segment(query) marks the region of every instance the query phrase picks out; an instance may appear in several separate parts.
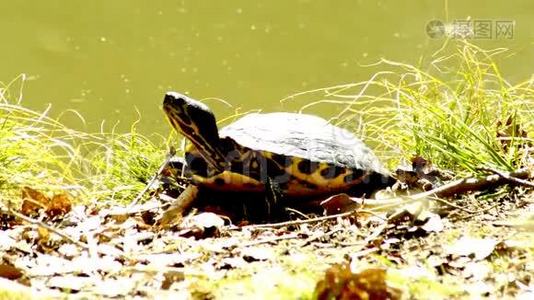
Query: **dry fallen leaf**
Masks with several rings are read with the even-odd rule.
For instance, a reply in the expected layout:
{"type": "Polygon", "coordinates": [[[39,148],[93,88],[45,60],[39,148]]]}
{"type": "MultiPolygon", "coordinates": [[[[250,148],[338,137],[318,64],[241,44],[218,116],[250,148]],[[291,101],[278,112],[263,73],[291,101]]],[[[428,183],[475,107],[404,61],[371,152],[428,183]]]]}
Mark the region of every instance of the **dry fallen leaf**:
{"type": "MultiPolygon", "coordinates": [[[[12,228],[17,225],[21,225],[21,220],[20,220],[11,214],[6,212],[1,211],[3,212],[0,212],[0,230],[4,230],[12,228]]],[[[2,201],[0,198],[0,202],[2,201]]]]}
{"type": "Polygon", "coordinates": [[[412,164],[412,168],[416,173],[421,175],[428,174],[432,169],[432,164],[430,160],[426,159],[419,155],[414,155],[410,160],[412,164]]]}
{"type": "Polygon", "coordinates": [[[462,237],[452,244],[444,247],[445,252],[450,255],[463,256],[472,256],[473,254],[475,260],[482,260],[491,255],[495,248],[498,243],[498,241],[494,239],[482,239],[467,237],[462,237]]]}
{"type": "Polygon", "coordinates": [[[272,248],[266,247],[248,247],[242,250],[241,249],[241,254],[244,260],[248,262],[256,261],[269,260],[274,258],[275,254],[272,248]]]}
{"type": "MultiPolygon", "coordinates": [[[[439,215],[428,211],[425,211],[425,217],[424,224],[419,228],[421,228],[427,232],[439,232],[443,231],[444,227],[443,221],[439,215]]],[[[423,214],[420,214],[421,218],[423,214]]]]}
{"type": "Polygon", "coordinates": [[[48,205],[46,208],[46,212],[49,217],[53,217],[62,216],[71,211],[72,203],[71,205],[72,202],[69,196],[65,193],[60,193],[62,194],[57,194],[53,196],[48,205]]]}
{"type": "Polygon", "coordinates": [[[478,262],[471,261],[466,264],[464,268],[463,273],[464,278],[470,278],[474,280],[475,281],[482,281],[489,277],[490,274],[492,269],[487,261],[476,261],[478,262]]]}
{"type": "Polygon", "coordinates": [[[71,275],[62,276],[55,276],[49,279],[47,286],[58,288],[65,291],[73,292],[82,290],[95,285],[99,283],[96,277],[86,277],[71,275]]]}
{"type": "Polygon", "coordinates": [[[55,217],[64,215],[71,211],[71,200],[69,196],[65,193],[57,194],[50,198],[43,193],[29,187],[24,187],[22,190],[22,203],[21,212],[25,215],[30,216],[34,216],[38,214],[39,210],[43,209],[49,217],[55,217]]]}
{"type": "Polygon", "coordinates": [[[51,235],[49,230],[43,227],[38,227],[37,230],[37,235],[38,241],[37,241],[40,250],[46,253],[50,253],[53,249],[50,244],[51,239],[51,235]]]}
{"type": "Polygon", "coordinates": [[[513,142],[518,142],[525,146],[531,146],[531,143],[528,139],[528,132],[524,130],[524,126],[518,118],[518,117],[515,113],[509,115],[505,121],[499,119],[496,124],[497,129],[496,136],[500,142],[503,149],[507,150],[513,142]]]}
{"type": "Polygon", "coordinates": [[[205,228],[219,228],[223,226],[224,226],[224,220],[219,216],[213,213],[200,213],[200,214],[193,216],[190,220],[192,224],[205,228]]]}
{"type": "Polygon", "coordinates": [[[121,278],[119,279],[109,279],[103,280],[91,288],[91,291],[103,296],[111,298],[124,298],[129,292],[134,291],[136,287],[134,282],[128,278],[121,278]]]}
{"type": "Polygon", "coordinates": [[[182,229],[179,234],[186,237],[193,236],[197,239],[201,239],[209,237],[217,236],[220,228],[224,226],[224,220],[218,215],[214,213],[209,212],[205,212],[186,218],[181,225],[182,229]]]}
{"type": "Polygon", "coordinates": [[[164,279],[162,283],[161,288],[167,290],[170,288],[173,283],[182,281],[186,278],[185,277],[184,273],[179,271],[169,270],[163,274],[164,278],[164,279]]]}
{"type": "Polygon", "coordinates": [[[67,258],[72,258],[77,256],[80,255],[80,251],[77,246],[76,246],[73,244],[63,244],[57,249],[58,253],[59,253],[67,258]]]}
{"type": "Polygon", "coordinates": [[[14,239],[11,237],[4,231],[0,231],[0,251],[6,251],[14,247],[16,243],[15,239],[14,239]]]}
{"type": "Polygon", "coordinates": [[[530,213],[523,216],[517,218],[505,221],[500,221],[494,222],[494,225],[502,226],[506,226],[518,228],[518,229],[526,231],[534,232],[534,213],[530,213]]]}
{"type": "Polygon", "coordinates": [[[324,279],[317,283],[314,294],[316,298],[320,300],[333,299],[341,299],[345,300],[352,299],[360,300],[367,299],[401,299],[401,291],[388,285],[386,281],[386,270],[375,268],[366,269],[359,273],[353,274],[348,263],[340,265],[334,265],[326,271],[324,279]]]}
{"type": "MultiPolygon", "coordinates": [[[[11,280],[2,278],[0,278],[0,289],[2,292],[3,299],[9,299],[10,295],[14,299],[42,299],[46,298],[43,293],[38,293],[33,289],[16,281],[11,280]]],[[[52,298],[51,295],[47,298],[52,298]]]]}
{"type": "Polygon", "coordinates": [[[492,285],[489,284],[485,282],[480,281],[476,281],[476,282],[466,284],[465,289],[469,294],[471,299],[480,299],[485,295],[490,295],[494,291],[492,285]]]}
{"type": "Polygon", "coordinates": [[[23,274],[20,270],[13,266],[8,264],[4,263],[0,264],[0,277],[12,280],[17,279],[23,276],[23,274]]]}
{"type": "Polygon", "coordinates": [[[33,216],[38,214],[39,210],[47,207],[50,202],[50,199],[42,193],[29,187],[23,187],[22,192],[22,201],[23,199],[21,210],[22,213],[27,216],[33,216]]]}
{"type": "Polygon", "coordinates": [[[228,257],[220,260],[220,261],[217,265],[218,268],[227,270],[229,269],[242,268],[246,266],[247,262],[241,257],[228,257]]]}
{"type": "Polygon", "coordinates": [[[331,215],[351,211],[357,208],[360,204],[356,202],[348,195],[344,193],[342,193],[330,197],[320,203],[324,210],[324,215],[331,215]]]}
{"type": "Polygon", "coordinates": [[[148,266],[155,268],[160,268],[169,267],[188,264],[187,262],[194,260],[202,256],[202,253],[157,253],[153,254],[143,254],[136,257],[137,260],[144,263],[148,266]]]}

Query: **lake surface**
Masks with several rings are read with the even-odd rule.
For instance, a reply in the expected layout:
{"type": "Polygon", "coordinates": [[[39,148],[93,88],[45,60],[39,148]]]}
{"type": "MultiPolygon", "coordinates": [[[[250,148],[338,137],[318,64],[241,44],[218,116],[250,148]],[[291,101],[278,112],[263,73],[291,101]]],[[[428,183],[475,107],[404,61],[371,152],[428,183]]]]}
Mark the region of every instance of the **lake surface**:
{"type": "MultiPolygon", "coordinates": [[[[375,62],[382,57],[416,65],[438,49],[444,42],[444,38],[431,38],[424,28],[431,21],[453,22],[457,20],[488,20],[494,25],[500,21],[514,21],[513,36],[484,38],[473,42],[486,48],[509,47],[513,54],[501,63],[505,77],[512,81],[529,78],[534,70],[534,1],[527,1],[244,1],[143,1],[139,0],[91,1],[18,1],[0,2],[0,33],[2,37],[0,52],[0,81],[5,83],[22,73],[26,74],[23,103],[41,111],[51,102],[53,117],[65,110],[74,108],[86,118],[87,124],[83,125],[70,115],[63,120],[74,127],[97,131],[102,120],[106,120],[108,130],[113,123],[120,122],[119,130],[126,130],[138,116],[136,109],[141,113],[140,131],[166,134],[169,128],[160,109],[164,91],[174,90],[189,94],[195,98],[221,98],[244,111],[252,109],[293,111],[304,103],[281,105],[279,100],[296,92],[367,79],[376,69],[361,67],[375,62]]],[[[215,100],[207,100],[220,116],[233,112],[215,100]]]]}

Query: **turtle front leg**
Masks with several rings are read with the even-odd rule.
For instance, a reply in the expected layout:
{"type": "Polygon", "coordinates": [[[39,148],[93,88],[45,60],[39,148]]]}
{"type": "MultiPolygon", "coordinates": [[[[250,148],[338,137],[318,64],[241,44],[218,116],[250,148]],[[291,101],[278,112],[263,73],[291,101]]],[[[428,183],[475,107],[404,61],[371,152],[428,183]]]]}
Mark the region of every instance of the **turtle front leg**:
{"type": "Polygon", "coordinates": [[[169,208],[164,212],[161,218],[157,222],[159,226],[164,227],[168,227],[181,221],[182,218],[185,213],[190,210],[194,202],[197,198],[199,190],[197,186],[190,184],[173,202],[169,208]]]}

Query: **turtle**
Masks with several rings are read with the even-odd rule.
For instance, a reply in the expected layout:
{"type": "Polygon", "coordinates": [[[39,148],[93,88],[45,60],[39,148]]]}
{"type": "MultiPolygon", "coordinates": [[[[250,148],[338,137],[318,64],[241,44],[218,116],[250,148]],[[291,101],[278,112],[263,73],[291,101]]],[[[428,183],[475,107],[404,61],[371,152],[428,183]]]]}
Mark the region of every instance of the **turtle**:
{"type": "Polygon", "coordinates": [[[269,195],[271,199],[278,198],[289,199],[327,196],[345,192],[369,196],[375,190],[391,185],[394,180],[369,147],[348,130],[333,125],[324,119],[314,115],[284,112],[262,113],[251,113],[218,130],[214,113],[203,103],[176,92],[166,92],[163,103],[163,109],[172,127],[189,141],[190,145],[186,148],[184,158],[192,178],[192,186],[218,192],[227,191],[261,193],[269,195]]]}

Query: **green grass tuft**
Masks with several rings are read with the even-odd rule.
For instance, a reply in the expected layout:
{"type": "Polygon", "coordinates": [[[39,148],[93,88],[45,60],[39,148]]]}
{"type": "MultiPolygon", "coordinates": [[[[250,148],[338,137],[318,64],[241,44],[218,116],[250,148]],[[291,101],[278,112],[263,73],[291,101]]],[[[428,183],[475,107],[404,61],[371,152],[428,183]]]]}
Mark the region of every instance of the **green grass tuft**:
{"type": "Polygon", "coordinates": [[[305,97],[314,102],[302,108],[303,110],[319,105],[339,106],[341,112],[332,119],[338,124],[355,131],[373,145],[379,155],[388,160],[391,168],[414,155],[420,155],[431,160],[435,165],[462,173],[476,173],[479,167],[490,167],[505,170],[511,170],[525,165],[529,156],[523,147],[532,141],[528,136],[520,136],[518,130],[511,130],[515,125],[530,134],[534,128],[534,82],[532,78],[517,84],[511,84],[503,78],[496,62],[500,54],[507,53],[506,49],[485,50],[466,42],[458,42],[442,48],[425,67],[429,71],[407,64],[383,60],[373,66],[382,70],[366,81],[304,92],[286,99],[305,97]],[[509,127],[497,124],[510,121],[509,127]],[[498,136],[503,131],[508,134],[498,136]]]}
{"type": "MultiPolygon", "coordinates": [[[[367,81],[313,90],[293,95],[289,99],[304,98],[312,103],[302,107],[303,111],[323,104],[340,110],[331,122],[346,127],[364,137],[391,169],[416,154],[429,159],[437,166],[455,171],[459,174],[477,172],[480,166],[511,170],[528,164],[529,149],[532,139],[522,132],[531,133],[534,128],[534,79],[514,84],[506,81],[498,68],[497,59],[506,49],[485,50],[466,42],[445,45],[424,68],[382,59],[376,66],[382,69],[367,81]]],[[[22,75],[7,84],[0,83],[0,199],[20,199],[20,188],[30,186],[44,191],[67,190],[85,200],[129,201],[140,191],[164,159],[169,137],[150,138],[137,133],[135,121],[129,133],[118,133],[112,130],[91,133],[74,130],[48,115],[50,107],[43,112],[36,112],[21,105],[23,85],[26,78],[22,75]]]]}
{"type": "Polygon", "coordinates": [[[43,112],[37,112],[24,107],[20,103],[22,97],[18,88],[23,85],[24,75],[7,84],[0,84],[0,199],[20,200],[20,189],[25,185],[44,191],[68,191],[84,200],[98,200],[129,201],[142,189],[164,159],[165,155],[164,139],[160,137],[160,143],[155,143],[136,131],[136,122],[132,126],[129,133],[104,132],[94,133],[81,132],[67,127],[58,121],[48,116],[49,108],[43,112]]]}

